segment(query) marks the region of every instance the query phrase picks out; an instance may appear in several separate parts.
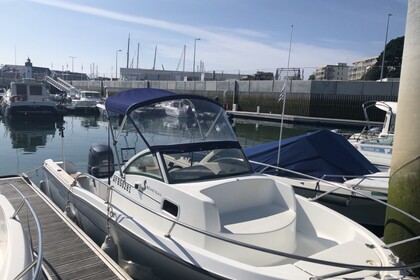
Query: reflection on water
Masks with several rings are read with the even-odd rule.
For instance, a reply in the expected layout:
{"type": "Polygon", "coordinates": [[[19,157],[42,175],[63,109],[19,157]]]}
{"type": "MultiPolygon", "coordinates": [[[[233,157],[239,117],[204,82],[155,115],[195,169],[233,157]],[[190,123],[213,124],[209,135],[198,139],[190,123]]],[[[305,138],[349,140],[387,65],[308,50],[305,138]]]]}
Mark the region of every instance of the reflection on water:
{"type": "Polygon", "coordinates": [[[56,132],[55,122],[47,119],[30,120],[16,120],[12,121],[7,119],[4,120],[5,130],[5,135],[9,136],[11,143],[11,149],[22,149],[26,153],[35,153],[38,148],[42,148],[46,145],[48,138],[54,137],[56,132]]]}
{"type": "Polygon", "coordinates": [[[63,122],[57,122],[48,118],[1,119],[0,124],[0,157],[5,164],[0,164],[0,176],[5,175],[18,174],[32,170],[42,165],[44,159],[51,158],[60,160],[64,158],[74,161],[84,168],[87,161],[87,152],[92,143],[106,143],[107,135],[107,124],[96,116],[66,116],[63,122]]]}

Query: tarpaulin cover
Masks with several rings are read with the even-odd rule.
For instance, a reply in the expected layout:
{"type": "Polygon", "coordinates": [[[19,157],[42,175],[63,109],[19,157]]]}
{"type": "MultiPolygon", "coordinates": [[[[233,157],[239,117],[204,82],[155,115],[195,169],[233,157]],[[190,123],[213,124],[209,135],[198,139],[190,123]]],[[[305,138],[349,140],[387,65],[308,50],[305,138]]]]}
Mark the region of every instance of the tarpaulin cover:
{"type": "MultiPolygon", "coordinates": [[[[279,166],[288,169],[319,178],[325,175],[366,175],[380,171],[371,163],[355,148],[342,136],[327,130],[318,131],[281,140],[280,161],[279,166]]],[[[244,149],[246,156],[251,160],[277,166],[279,142],[275,141],[244,149]]],[[[342,178],[327,177],[326,180],[344,182],[342,178]]],[[[263,169],[262,165],[252,164],[255,171],[259,171],[263,169]]],[[[276,174],[276,170],[270,169],[264,173],[276,174]]],[[[283,171],[279,173],[286,175],[283,171]]],[[[292,175],[288,172],[287,176],[292,175]]]]}

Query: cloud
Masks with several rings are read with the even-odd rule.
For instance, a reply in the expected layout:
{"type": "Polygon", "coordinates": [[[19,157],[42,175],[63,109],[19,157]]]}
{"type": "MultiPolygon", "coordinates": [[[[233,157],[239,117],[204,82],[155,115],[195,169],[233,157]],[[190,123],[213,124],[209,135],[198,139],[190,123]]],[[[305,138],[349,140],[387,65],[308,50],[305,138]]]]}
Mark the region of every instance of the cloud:
{"type": "MultiPolygon", "coordinates": [[[[237,72],[241,68],[245,73],[247,69],[251,72],[260,69],[269,69],[274,72],[276,67],[285,68],[287,64],[289,42],[282,42],[271,39],[268,34],[247,29],[235,29],[206,27],[201,28],[194,26],[139,16],[133,16],[89,6],[60,1],[46,0],[28,0],[31,2],[76,12],[128,23],[136,24],[167,31],[186,37],[195,38],[191,35],[201,38],[198,48],[200,57],[205,63],[206,70],[227,71],[237,72]]],[[[362,55],[350,50],[316,46],[293,41],[292,47],[290,67],[306,67],[313,68],[327,64],[335,64],[339,61],[344,62],[357,60],[362,55]]],[[[180,55],[181,49],[179,45],[179,40],[174,40],[178,45],[176,46],[167,39],[163,39],[160,47],[161,54],[167,55],[169,60],[172,60],[172,69],[174,69],[180,55]]]]}
{"type": "Polygon", "coordinates": [[[132,16],[120,13],[110,11],[94,7],[66,2],[61,1],[45,0],[28,0],[31,2],[72,11],[96,16],[125,22],[139,24],[153,27],[186,34],[192,34],[197,33],[201,30],[187,25],[178,24],[160,20],[157,20],[145,17],[136,16],[132,16]]]}

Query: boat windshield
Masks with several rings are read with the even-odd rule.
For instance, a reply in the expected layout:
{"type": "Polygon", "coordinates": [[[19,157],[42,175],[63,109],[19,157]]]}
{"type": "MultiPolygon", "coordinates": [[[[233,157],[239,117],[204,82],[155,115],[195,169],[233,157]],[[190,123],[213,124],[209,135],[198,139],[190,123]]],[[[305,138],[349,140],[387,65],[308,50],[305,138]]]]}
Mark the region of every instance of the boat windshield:
{"type": "Polygon", "coordinates": [[[169,183],[179,183],[203,180],[206,180],[252,173],[253,170],[241,149],[231,148],[227,148],[225,149],[217,149],[200,151],[196,151],[185,153],[164,153],[163,158],[169,183]]]}
{"type": "Polygon", "coordinates": [[[100,99],[101,97],[101,93],[99,92],[93,92],[88,91],[84,92],[81,92],[81,97],[83,97],[89,99],[100,99]]]}
{"type": "Polygon", "coordinates": [[[202,143],[218,141],[237,141],[233,131],[223,108],[212,102],[201,99],[189,98],[191,99],[179,99],[178,102],[162,102],[144,107],[137,108],[130,113],[129,117],[150,147],[157,146],[177,145],[182,144],[202,143]]]}

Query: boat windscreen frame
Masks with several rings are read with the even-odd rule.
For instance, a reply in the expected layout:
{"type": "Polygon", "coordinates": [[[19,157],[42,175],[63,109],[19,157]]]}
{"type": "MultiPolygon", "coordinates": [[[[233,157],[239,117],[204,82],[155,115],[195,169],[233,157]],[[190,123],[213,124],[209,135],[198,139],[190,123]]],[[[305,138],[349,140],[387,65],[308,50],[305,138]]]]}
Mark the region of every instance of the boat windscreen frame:
{"type": "Polygon", "coordinates": [[[369,118],[368,109],[372,107],[374,107],[386,112],[386,113],[395,114],[397,114],[393,112],[393,108],[384,101],[371,100],[362,104],[362,107],[365,119],[367,123],[367,127],[370,131],[371,127],[371,122],[369,118]]]}
{"type": "MultiPolygon", "coordinates": [[[[133,123],[135,128],[137,132],[145,143],[148,148],[151,149],[151,147],[142,134],[139,129],[135,124],[134,120],[131,119],[131,113],[135,110],[142,107],[146,107],[150,105],[168,101],[187,99],[192,99],[203,100],[215,104],[221,108],[221,113],[224,109],[223,106],[219,103],[211,99],[199,95],[185,94],[173,94],[155,98],[151,99],[147,99],[141,102],[135,103],[127,107],[123,119],[119,125],[114,140],[113,138],[114,143],[118,143],[118,138],[122,130],[128,119],[133,123]]],[[[107,114],[108,118],[112,113],[119,113],[121,112],[107,108],[106,109],[107,114]]]]}
{"type": "MultiPolygon", "coordinates": [[[[117,94],[117,95],[121,94],[136,93],[141,94],[142,91],[148,91],[156,92],[158,97],[152,98],[151,95],[141,101],[126,106],[126,109],[124,114],[112,106],[108,106],[105,102],[106,110],[106,115],[108,120],[114,147],[117,156],[117,160],[120,166],[120,172],[122,165],[118,156],[117,148],[118,140],[128,120],[132,123],[137,133],[141,138],[147,147],[152,153],[156,153],[158,151],[166,151],[175,148],[175,145],[169,146],[151,146],[131,117],[131,113],[135,110],[139,108],[167,101],[189,99],[201,100],[215,104],[221,108],[221,112],[225,111],[223,107],[220,103],[206,97],[198,95],[186,94],[176,94],[168,91],[155,89],[134,89],[117,94]],[[115,133],[113,128],[110,124],[110,115],[117,113],[120,117],[124,116],[117,128],[115,133]]],[[[185,150],[204,149],[209,146],[209,142],[201,143],[176,145],[178,152],[181,146],[185,150]]],[[[216,141],[218,145],[214,144],[212,146],[220,147],[219,145],[227,146],[242,149],[238,141],[216,141]]]]}
{"type": "MultiPolygon", "coordinates": [[[[119,127],[119,131],[122,131],[122,127],[128,122],[128,120],[132,123],[136,130],[149,150],[154,151],[159,149],[163,149],[163,147],[158,145],[151,145],[146,137],[141,133],[140,128],[136,124],[136,122],[132,118],[131,113],[137,109],[151,105],[161,103],[166,101],[181,100],[187,99],[192,100],[200,100],[212,103],[217,105],[220,109],[217,117],[211,127],[212,129],[215,123],[220,117],[224,110],[223,106],[219,103],[206,97],[196,95],[184,94],[178,94],[172,95],[149,100],[136,104],[131,105],[127,110],[127,113],[124,118],[119,127]]],[[[203,133],[202,129],[198,123],[198,126],[204,140],[208,136],[208,132],[203,133]]],[[[178,144],[177,147],[183,146],[185,150],[187,145],[182,144],[178,144]]],[[[236,142],[234,141],[216,141],[219,142],[236,142]]],[[[200,146],[200,143],[195,143],[197,144],[192,146],[200,146]]],[[[201,144],[205,146],[205,143],[201,144]]]]}

